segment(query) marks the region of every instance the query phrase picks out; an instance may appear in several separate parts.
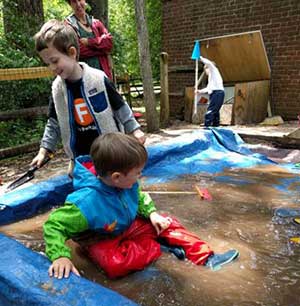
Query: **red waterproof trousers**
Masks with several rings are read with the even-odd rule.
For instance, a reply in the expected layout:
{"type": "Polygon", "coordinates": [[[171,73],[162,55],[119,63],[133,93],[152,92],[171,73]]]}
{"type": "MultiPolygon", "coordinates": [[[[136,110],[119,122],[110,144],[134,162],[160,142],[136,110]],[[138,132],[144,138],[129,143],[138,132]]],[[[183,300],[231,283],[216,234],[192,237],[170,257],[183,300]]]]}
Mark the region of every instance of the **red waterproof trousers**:
{"type": "Polygon", "coordinates": [[[213,252],[207,244],[194,234],[186,230],[173,216],[171,225],[158,236],[150,221],[138,217],[129,228],[124,233],[117,237],[112,239],[103,240],[87,247],[88,254],[96,264],[97,264],[105,271],[109,278],[115,278],[124,276],[133,271],[141,270],[155,260],[159,258],[161,254],[160,245],[157,241],[158,238],[164,240],[171,246],[179,246],[183,248],[187,258],[197,265],[204,264],[208,258],[213,252]]]}

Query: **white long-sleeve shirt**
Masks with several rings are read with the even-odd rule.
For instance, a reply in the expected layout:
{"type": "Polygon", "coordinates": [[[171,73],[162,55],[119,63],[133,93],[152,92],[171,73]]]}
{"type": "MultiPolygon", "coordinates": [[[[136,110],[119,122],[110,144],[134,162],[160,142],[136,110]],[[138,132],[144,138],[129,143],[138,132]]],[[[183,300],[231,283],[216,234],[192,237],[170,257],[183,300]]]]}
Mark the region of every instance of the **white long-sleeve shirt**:
{"type": "Polygon", "coordinates": [[[209,60],[201,56],[200,55],[200,60],[207,66],[209,71],[208,76],[208,82],[207,87],[203,88],[204,89],[199,90],[199,93],[206,93],[210,94],[215,90],[224,90],[223,81],[222,77],[217,67],[209,60]]]}

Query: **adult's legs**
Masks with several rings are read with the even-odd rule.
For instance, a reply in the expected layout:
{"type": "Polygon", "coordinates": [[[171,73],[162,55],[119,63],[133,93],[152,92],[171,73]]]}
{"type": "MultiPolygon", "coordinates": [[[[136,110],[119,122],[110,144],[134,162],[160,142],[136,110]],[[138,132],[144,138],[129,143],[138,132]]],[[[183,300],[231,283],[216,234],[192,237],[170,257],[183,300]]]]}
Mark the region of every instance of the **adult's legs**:
{"type": "Polygon", "coordinates": [[[224,91],[220,90],[216,90],[215,92],[214,90],[210,96],[210,100],[205,117],[205,125],[206,127],[211,126],[219,126],[220,120],[220,110],[224,101],[224,91]]]}

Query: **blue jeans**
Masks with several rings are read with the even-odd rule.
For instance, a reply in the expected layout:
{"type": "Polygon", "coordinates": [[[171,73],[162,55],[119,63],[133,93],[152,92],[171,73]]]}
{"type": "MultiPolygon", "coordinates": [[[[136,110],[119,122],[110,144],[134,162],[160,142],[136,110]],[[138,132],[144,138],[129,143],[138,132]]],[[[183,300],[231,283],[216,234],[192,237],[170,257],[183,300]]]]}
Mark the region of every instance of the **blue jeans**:
{"type": "Polygon", "coordinates": [[[224,91],[222,90],[214,90],[210,96],[210,100],[205,117],[205,125],[206,127],[211,126],[219,126],[220,120],[220,110],[224,101],[224,91]]]}

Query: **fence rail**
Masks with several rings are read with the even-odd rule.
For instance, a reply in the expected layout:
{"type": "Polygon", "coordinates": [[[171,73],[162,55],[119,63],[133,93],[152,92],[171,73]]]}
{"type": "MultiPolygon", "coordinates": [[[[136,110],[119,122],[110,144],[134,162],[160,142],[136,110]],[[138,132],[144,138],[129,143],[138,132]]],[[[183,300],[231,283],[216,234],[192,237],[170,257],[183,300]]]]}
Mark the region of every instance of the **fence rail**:
{"type": "Polygon", "coordinates": [[[40,116],[46,115],[48,111],[48,106],[42,106],[38,107],[35,107],[22,109],[11,111],[0,112],[0,121],[6,121],[14,119],[23,118],[34,118],[40,116]]]}
{"type": "Polygon", "coordinates": [[[54,76],[52,72],[46,67],[32,67],[28,68],[18,68],[4,69],[0,69],[0,81],[14,80],[35,79],[39,78],[52,77],[54,76]]]}
{"type": "MultiPolygon", "coordinates": [[[[54,76],[52,72],[46,67],[32,67],[28,68],[22,68],[0,69],[0,81],[7,81],[20,80],[44,78],[54,76]]],[[[120,93],[132,108],[132,99],[137,98],[143,98],[143,87],[141,79],[133,79],[126,75],[125,76],[116,78],[115,82],[120,93]]],[[[9,111],[0,112],[0,121],[4,121],[13,120],[19,118],[34,118],[38,116],[45,116],[48,110],[48,106],[41,106],[39,107],[35,107],[9,111]]],[[[6,158],[12,156],[30,152],[37,150],[39,146],[39,142],[33,142],[35,143],[24,144],[13,147],[11,147],[0,149],[0,159],[6,158]]],[[[155,80],[153,84],[156,95],[160,93],[160,82],[155,80]]]]}

